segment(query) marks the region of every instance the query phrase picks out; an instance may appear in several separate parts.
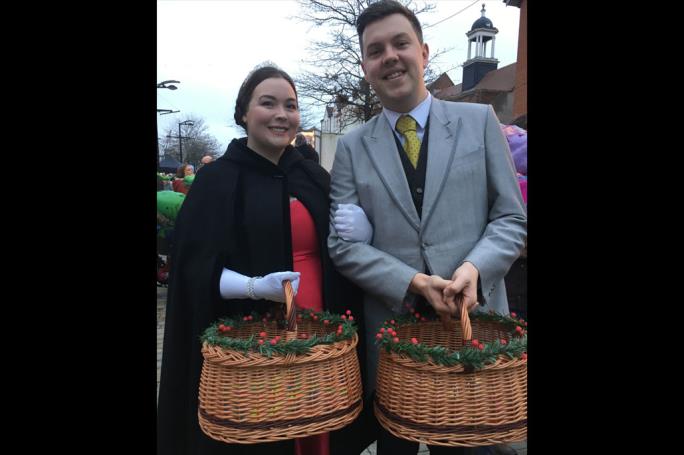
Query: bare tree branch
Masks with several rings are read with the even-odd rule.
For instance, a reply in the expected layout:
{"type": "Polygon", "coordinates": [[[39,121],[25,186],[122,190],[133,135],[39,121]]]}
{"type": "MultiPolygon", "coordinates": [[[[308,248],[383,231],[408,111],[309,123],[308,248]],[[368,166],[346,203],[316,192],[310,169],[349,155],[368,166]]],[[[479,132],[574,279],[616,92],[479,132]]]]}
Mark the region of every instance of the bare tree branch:
{"type": "MultiPolygon", "coordinates": [[[[369,84],[365,81],[361,67],[361,56],[356,29],[356,21],[361,12],[373,2],[372,0],[298,0],[301,12],[292,18],[309,23],[314,27],[323,27],[328,30],[328,41],[311,41],[309,48],[316,67],[309,71],[304,70],[295,79],[300,97],[312,106],[319,107],[332,107],[338,111],[340,124],[344,126],[360,121],[366,122],[381,110],[381,104],[369,84]]],[[[400,0],[417,15],[433,10],[436,6],[422,1],[420,5],[412,0],[400,0]]],[[[446,51],[437,51],[430,59],[424,75],[427,83],[437,78],[438,74],[432,68],[432,62],[446,51]]]]}

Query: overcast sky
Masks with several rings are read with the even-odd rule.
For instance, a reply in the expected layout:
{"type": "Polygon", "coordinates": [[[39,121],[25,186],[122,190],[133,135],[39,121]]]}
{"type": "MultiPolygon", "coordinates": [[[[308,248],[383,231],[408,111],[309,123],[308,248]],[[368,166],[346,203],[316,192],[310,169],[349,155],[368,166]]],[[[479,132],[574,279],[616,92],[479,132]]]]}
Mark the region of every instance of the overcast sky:
{"type": "MultiPolygon", "coordinates": [[[[217,0],[209,1],[157,0],[157,82],[168,80],[179,80],[178,90],[157,89],[157,109],[179,110],[179,113],[158,115],[159,135],[163,136],[169,127],[177,129],[179,123],[191,116],[203,118],[211,134],[219,141],[222,151],[232,139],[244,136],[244,131],[235,125],[233,117],[235,99],[242,81],[255,66],[269,59],[295,78],[307,63],[307,48],[311,39],[325,39],[326,31],[290,18],[299,12],[298,3],[290,0],[217,0]]],[[[455,84],[462,82],[462,69],[458,66],[466,60],[468,50],[466,33],[481,15],[480,11],[484,2],[487,16],[499,31],[496,36],[495,53],[500,68],[516,61],[520,8],[506,5],[503,0],[431,0],[437,5],[433,12],[420,15],[424,38],[432,53],[439,49],[454,48],[440,58],[438,68],[446,72],[455,84]]]]}

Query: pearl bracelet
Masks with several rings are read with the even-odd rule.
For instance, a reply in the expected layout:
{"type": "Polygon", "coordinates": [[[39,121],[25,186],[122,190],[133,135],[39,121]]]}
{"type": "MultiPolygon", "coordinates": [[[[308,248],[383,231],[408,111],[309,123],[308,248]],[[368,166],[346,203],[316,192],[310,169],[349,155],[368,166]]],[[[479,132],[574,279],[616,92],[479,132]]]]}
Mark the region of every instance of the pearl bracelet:
{"type": "Polygon", "coordinates": [[[256,276],[248,279],[247,286],[247,295],[250,299],[254,300],[258,299],[254,291],[254,283],[256,279],[263,278],[260,276],[256,276]]]}

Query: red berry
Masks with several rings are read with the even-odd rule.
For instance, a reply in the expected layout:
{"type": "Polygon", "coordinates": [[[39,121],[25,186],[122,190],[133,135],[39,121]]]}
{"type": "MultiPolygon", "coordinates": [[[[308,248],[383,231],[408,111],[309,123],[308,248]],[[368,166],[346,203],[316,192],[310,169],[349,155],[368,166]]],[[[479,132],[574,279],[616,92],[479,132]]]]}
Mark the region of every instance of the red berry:
{"type": "Polygon", "coordinates": [[[243,318],[243,321],[247,321],[248,319],[247,315],[246,317],[245,315],[243,318]]]}
{"type": "Polygon", "coordinates": [[[225,330],[225,326],[224,324],[220,324],[219,327],[218,327],[220,331],[224,331],[225,330]]]}
{"type": "Polygon", "coordinates": [[[476,339],[472,339],[471,344],[473,345],[471,346],[477,347],[479,345],[479,341],[476,339]]]}
{"type": "Polygon", "coordinates": [[[275,345],[277,344],[277,340],[274,338],[275,339],[271,339],[270,342],[271,345],[275,345]]]}
{"type": "Polygon", "coordinates": [[[342,314],[341,319],[346,320],[346,316],[344,314],[343,316],[342,314]]]}
{"type": "Polygon", "coordinates": [[[507,344],[507,340],[505,339],[501,339],[500,341],[501,345],[505,345],[507,344]]]}
{"type": "Polygon", "coordinates": [[[398,337],[394,337],[393,340],[394,343],[398,343],[399,342],[399,338],[398,337]]]}
{"type": "Polygon", "coordinates": [[[353,313],[349,310],[346,310],[346,315],[350,315],[353,313]]]}
{"type": "Polygon", "coordinates": [[[355,320],[354,319],[354,317],[353,316],[349,316],[348,320],[349,319],[351,321],[355,320]]]}
{"type": "Polygon", "coordinates": [[[282,336],[278,335],[273,338],[277,341],[278,341],[282,338],[280,337],[282,336]]]}
{"type": "Polygon", "coordinates": [[[259,345],[263,345],[264,341],[263,339],[259,339],[258,342],[259,345]]]}
{"type": "Polygon", "coordinates": [[[384,328],[380,328],[379,332],[382,333],[386,332],[385,331],[385,328],[383,327],[384,328]]]}
{"type": "Polygon", "coordinates": [[[395,320],[391,320],[390,323],[391,325],[395,325],[395,320]]]}
{"type": "Polygon", "coordinates": [[[516,318],[517,316],[518,315],[514,312],[511,312],[510,315],[512,318],[516,318]]]}
{"type": "Polygon", "coordinates": [[[414,314],[415,318],[419,319],[420,318],[420,314],[417,312],[414,314]]]}
{"type": "Polygon", "coordinates": [[[268,334],[264,331],[263,331],[259,333],[259,336],[265,338],[267,335],[268,334]]]}
{"type": "Polygon", "coordinates": [[[521,333],[522,333],[523,330],[521,326],[516,326],[516,332],[521,333]]]}
{"type": "Polygon", "coordinates": [[[521,360],[527,360],[527,353],[523,353],[521,358],[523,359],[521,360]]]}
{"type": "Polygon", "coordinates": [[[412,338],[411,339],[412,344],[418,344],[418,342],[417,338],[414,337],[412,338]]]}
{"type": "Polygon", "coordinates": [[[382,340],[383,336],[381,333],[377,333],[379,334],[376,334],[376,339],[380,340],[381,338],[382,340]]]}
{"type": "Polygon", "coordinates": [[[313,315],[313,319],[314,321],[318,321],[318,319],[319,319],[317,315],[313,315]]]}
{"type": "Polygon", "coordinates": [[[324,325],[326,325],[326,326],[330,324],[330,321],[326,319],[326,320],[323,321],[324,325]]]}
{"type": "Polygon", "coordinates": [[[226,326],[225,329],[227,331],[229,331],[233,328],[230,326],[226,326]]]}
{"type": "Polygon", "coordinates": [[[312,312],[309,313],[309,314],[312,319],[314,317],[314,313],[312,312]]]}
{"type": "Polygon", "coordinates": [[[484,348],[484,344],[481,343],[477,346],[479,350],[483,350],[484,348]]]}

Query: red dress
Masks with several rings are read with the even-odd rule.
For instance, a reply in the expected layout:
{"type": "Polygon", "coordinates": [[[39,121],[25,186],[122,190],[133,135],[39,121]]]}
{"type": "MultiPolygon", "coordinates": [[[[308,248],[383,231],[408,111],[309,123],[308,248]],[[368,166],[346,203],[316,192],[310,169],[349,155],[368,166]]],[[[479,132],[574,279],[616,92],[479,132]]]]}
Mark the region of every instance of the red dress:
{"type": "MultiPolygon", "coordinates": [[[[323,311],[322,286],[322,268],[320,258],[320,249],[313,219],[304,205],[299,200],[293,200],[290,204],[293,260],[294,271],[301,273],[295,301],[297,308],[323,311]]],[[[317,435],[295,440],[295,454],[300,455],[329,455],[329,432],[317,435]]]]}

